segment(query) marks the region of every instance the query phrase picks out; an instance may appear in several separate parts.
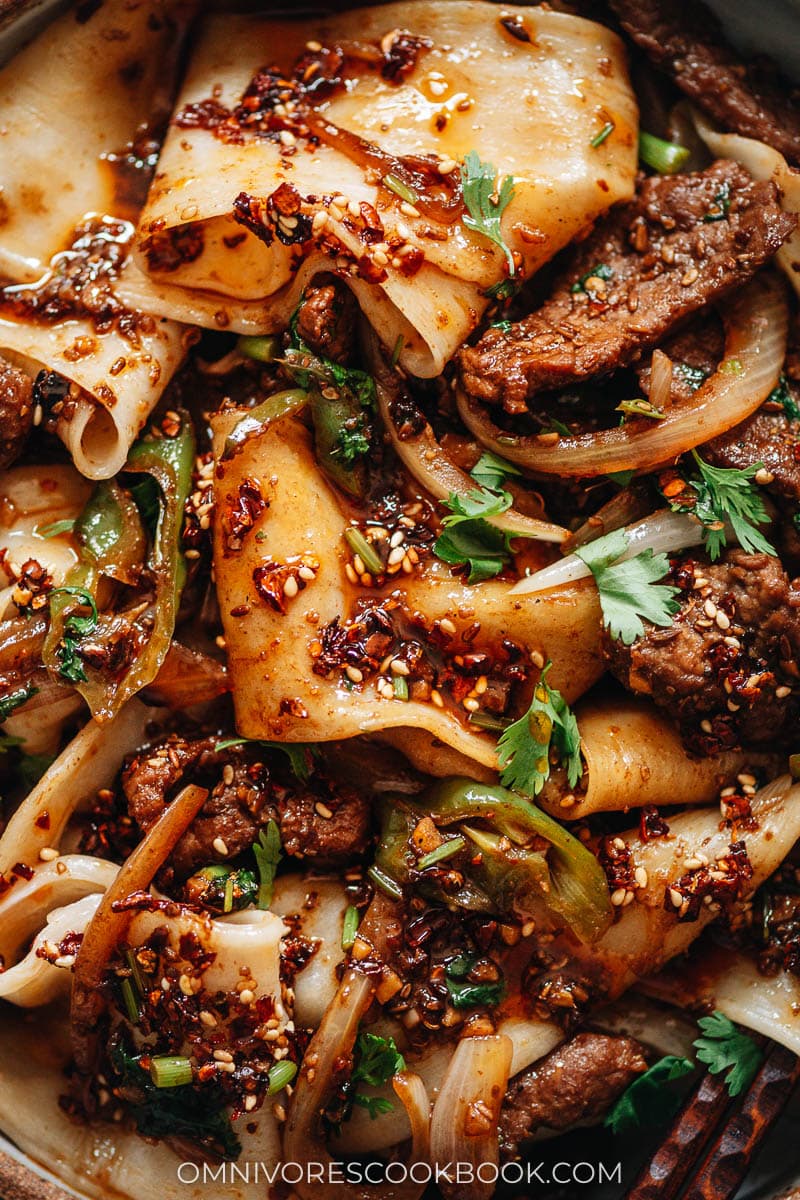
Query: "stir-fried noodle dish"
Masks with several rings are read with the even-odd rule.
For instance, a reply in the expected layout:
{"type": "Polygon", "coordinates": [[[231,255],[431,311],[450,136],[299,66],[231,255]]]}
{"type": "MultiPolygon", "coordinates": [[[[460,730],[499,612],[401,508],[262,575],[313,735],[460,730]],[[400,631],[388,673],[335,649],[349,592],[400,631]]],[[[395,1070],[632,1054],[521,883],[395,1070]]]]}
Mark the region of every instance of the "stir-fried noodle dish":
{"type": "Polygon", "coordinates": [[[0,69],[0,1131],[80,1194],[146,1200],[205,1194],[201,1166],[241,1168],[218,1176],[213,1195],[417,1199],[433,1178],[441,1196],[485,1200],[534,1138],[605,1120],[609,1148],[662,1129],[702,1070],[718,1074],[735,1097],[756,1074],[765,1035],[800,1053],[800,492],[800,103],[773,63],[739,60],[708,12],[671,0],[523,7],[472,0],[409,0],[314,17],[202,11],[167,0],[110,0],[68,6],[0,69]],[[296,1169],[276,1185],[244,1166],[296,1169]]]}

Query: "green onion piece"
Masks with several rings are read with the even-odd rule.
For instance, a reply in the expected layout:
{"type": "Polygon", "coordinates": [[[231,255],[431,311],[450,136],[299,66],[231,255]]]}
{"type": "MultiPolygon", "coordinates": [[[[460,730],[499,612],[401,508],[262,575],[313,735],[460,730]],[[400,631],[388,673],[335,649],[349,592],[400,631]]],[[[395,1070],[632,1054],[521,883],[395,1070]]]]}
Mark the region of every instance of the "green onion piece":
{"type": "Polygon", "coordinates": [[[250,437],[263,432],[271,423],[296,412],[308,402],[308,393],[302,389],[294,388],[275,393],[250,411],[237,422],[226,439],[222,455],[223,459],[232,457],[240,446],[250,437]]]}
{"type": "Polygon", "coordinates": [[[627,416],[639,416],[657,420],[665,419],[666,413],[652,405],[650,401],[646,399],[635,399],[622,401],[615,410],[621,412],[627,416]]]}
{"type": "Polygon", "coordinates": [[[417,864],[417,870],[424,870],[442,861],[451,857],[463,848],[466,844],[465,837],[458,835],[445,841],[439,846],[422,857],[417,864]]]}
{"type": "Polygon", "coordinates": [[[372,545],[356,527],[349,527],[345,530],[344,537],[353,553],[359,555],[363,562],[366,569],[373,574],[383,573],[384,567],[382,562],[372,545]]]}
{"type": "Polygon", "coordinates": [[[342,949],[347,950],[351,949],[354,943],[359,923],[359,916],[358,909],[353,905],[349,905],[345,912],[341,940],[342,949]]]}
{"type": "Polygon", "coordinates": [[[402,898],[402,889],[398,883],[378,868],[374,866],[368,868],[367,873],[375,885],[387,895],[394,899],[398,899],[402,898]]]}
{"type": "Polygon", "coordinates": [[[642,131],[639,135],[639,157],[642,163],[654,170],[661,175],[670,175],[680,171],[689,159],[691,152],[687,147],[664,140],[654,135],[642,131]]]}
{"type": "Polygon", "coordinates": [[[470,714],[469,722],[479,728],[496,732],[502,732],[512,723],[509,719],[500,717],[489,712],[479,710],[470,714]]]}
{"type": "Polygon", "coordinates": [[[269,335],[265,336],[242,336],[238,338],[237,347],[241,353],[257,361],[268,363],[273,362],[278,356],[280,349],[280,339],[276,336],[269,335]]]}
{"type": "Polygon", "coordinates": [[[292,1061],[284,1059],[271,1067],[268,1073],[268,1091],[269,1095],[275,1095],[294,1079],[297,1073],[297,1065],[292,1061]]]}
{"type": "Polygon", "coordinates": [[[223,908],[223,913],[230,913],[233,909],[233,893],[234,873],[232,872],[227,875],[224,893],[223,908]]]}
{"type": "Polygon", "coordinates": [[[35,532],[38,536],[48,539],[73,530],[75,523],[75,518],[56,521],[50,524],[36,527],[35,532]]]}
{"type": "Polygon", "coordinates": [[[167,1088],[176,1087],[191,1083],[193,1076],[191,1063],[188,1058],[180,1056],[160,1056],[150,1059],[150,1074],[152,1081],[157,1088],[167,1088]]]}
{"type": "Polygon", "coordinates": [[[405,343],[405,339],[403,334],[399,334],[397,339],[391,357],[391,366],[394,367],[397,365],[405,343]]]}
{"type": "Polygon", "coordinates": [[[136,989],[131,977],[126,977],[121,980],[121,994],[123,1003],[128,1020],[133,1024],[137,1024],[140,1016],[139,1000],[136,993],[136,989]]]}
{"type": "Polygon", "coordinates": [[[382,176],[382,181],[383,185],[408,203],[413,205],[416,204],[418,198],[415,192],[404,183],[395,175],[390,173],[382,176]]]}
{"type": "Polygon", "coordinates": [[[400,675],[393,676],[393,686],[394,698],[406,702],[409,698],[409,691],[407,679],[400,675]]]}
{"type": "Polygon", "coordinates": [[[723,361],[718,368],[719,371],[737,376],[742,374],[744,369],[741,362],[738,358],[731,358],[723,361]]]}
{"type": "Polygon", "coordinates": [[[591,139],[590,144],[591,148],[597,148],[603,144],[615,129],[615,125],[613,121],[608,121],[595,137],[591,139]]]}
{"type": "Polygon", "coordinates": [[[146,990],[144,982],[142,978],[140,967],[133,950],[128,950],[125,954],[125,959],[131,973],[130,977],[134,987],[138,994],[142,995],[146,990]]]}
{"type": "Polygon", "coordinates": [[[791,775],[794,780],[800,779],[800,753],[795,753],[789,756],[789,768],[791,775]]]}

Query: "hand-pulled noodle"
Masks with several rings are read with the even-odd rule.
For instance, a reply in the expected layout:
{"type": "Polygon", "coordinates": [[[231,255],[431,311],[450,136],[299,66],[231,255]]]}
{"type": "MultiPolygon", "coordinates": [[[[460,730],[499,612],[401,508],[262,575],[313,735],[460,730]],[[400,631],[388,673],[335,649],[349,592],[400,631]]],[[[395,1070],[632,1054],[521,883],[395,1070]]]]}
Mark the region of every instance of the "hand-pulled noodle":
{"type": "MultiPolygon", "coordinates": [[[[210,19],[196,49],[140,226],[138,261],[153,283],[147,310],[247,332],[280,329],[299,299],[306,267],[320,272],[336,265],[337,252],[358,263],[366,249],[347,205],[375,214],[387,243],[403,246],[403,258],[385,254],[377,263],[377,282],[365,280],[354,267],[345,277],[390,351],[401,336],[400,364],[422,377],[437,374],[474,327],[486,304],[485,290],[502,279],[502,252],[460,223],[442,223],[386,189],[335,141],[324,140],[311,152],[305,147],[238,132],[227,135],[215,116],[234,109],[259,70],[274,63],[286,72],[304,52],[306,30],[295,23],[228,17],[210,19]],[[282,185],[288,185],[311,205],[309,212],[325,213],[326,224],[314,224],[314,246],[300,276],[292,248],[266,231],[266,247],[234,220],[235,201],[245,195],[263,202],[282,185]],[[344,212],[331,200],[344,194],[344,212]]],[[[424,42],[415,62],[390,81],[369,73],[324,102],[319,119],[377,146],[379,153],[400,158],[436,154],[449,173],[469,149],[514,183],[515,192],[502,225],[527,277],[616,200],[630,196],[635,168],[636,116],[618,40],[600,27],[566,14],[508,8],[505,20],[521,22],[525,37],[512,37],[489,4],[456,2],[446,5],[400,3],[339,15],[320,23],[318,38],[323,45],[386,41],[405,28],[424,42]],[[600,110],[616,127],[599,157],[591,144],[601,127],[600,110]]],[[[137,300],[147,295],[143,283],[134,281],[137,300]]]]}

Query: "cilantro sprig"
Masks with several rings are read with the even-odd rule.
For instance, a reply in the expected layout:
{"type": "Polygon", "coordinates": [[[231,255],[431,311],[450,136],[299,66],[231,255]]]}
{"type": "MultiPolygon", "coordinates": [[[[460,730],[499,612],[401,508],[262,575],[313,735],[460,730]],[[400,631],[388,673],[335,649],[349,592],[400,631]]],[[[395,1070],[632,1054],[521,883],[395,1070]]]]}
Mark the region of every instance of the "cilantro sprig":
{"type": "Polygon", "coordinates": [[[57,654],[60,664],[58,673],[62,678],[71,683],[86,682],[87,678],[78,650],[80,641],[95,630],[98,624],[98,610],[93,595],[85,588],[73,586],[64,586],[51,590],[50,597],[60,594],[77,597],[83,606],[89,607],[90,613],[86,616],[80,616],[71,611],[64,623],[62,636],[58,647],[57,654]]]}
{"type": "Polygon", "coordinates": [[[501,980],[489,982],[474,982],[467,979],[468,974],[477,961],[477,956],[461,955],[451,960],[445,968],[445,982],[452,1006],[458,1010],[480,1006],[492,1007],[499,1003],[505,995],[505,983],[501,980]]]}
{"type": "MultiPolygon", "coordinates": [[[[630,1084],[606,1116],[605,1123],[617,1135],[661,1125],[675,1115],[682,1098],[681,1089],[670,1086],[693,1073],[696,1065],[690,1058],[669,1055],[660,1059],[630,1084]]],[[[698,1023],[701,1035],[693,1041],[697,1062],[705,1065],[711,1074],[726,1073],[724,1082],[730,1096],[734,1098],[749,1087],[763,1058],[762,1052],[752,1037],[738,1029],[722,1012],[716,1010],[710,1016],[699,1018],[698,1023]]]]}
{"type": "Polygon", "coordinates": [[[716,562],[727,542],[725,523],[730,525],[740,546],[749,553],[760,552],[775,556],[777,552],[757,526],[769,523],[769,516],[755,480],[757,473],[765,467],[761,461],[743,469],[715,467],[703,460],[695,449],[691,451],[700,478],[688,480],[693,494],[687,501],[685,494],[679,494],[671,503],[672,511],[689,512],[704,525],[703,535],[705,547],[712,561],[716,562]]]}
{"type": "Polygon", "coordinates": [[[721,1012],[717,1010],[707,1017],[700,1018],[697,1023],[703,1035],[694,1041],[698,1060],[707,1066],[711,1074],[720,1074],[726,1071],[725,1084],[731,1097],[735,1097],[748,1088],[763,1058],[762,1051],[749,1035],[742,1032],[721,1012]]]}
{"type": "Polygon", "coordinates": [[[243,737],[233,737],[217,742],[215,748],[218,752],[230,748],[250,743],[259,745],[267,749],[280,751],[287,756],[291,770],[297,779],[301,782],[305,782],[310,778],[311,770],[309,763],[309,756],[314,757],[320,752],[315,744],[297,743],[284,743],[258,739],[251,739],[243,737]]]}
{"type": "Polygon", "coordinates": [[[657,1127],[674,1116],[681,1102],[681,1092],[670,1085],[694,1072],[694,1065],[690,1059],[671,1055],[660,1059],[628,1086],[605,1117],[605,1125],[618,1135],[628,1133],[641,1128],[657,1127]]]}
{"type": "Polygon", "coordinates": [[[507,478],[522,475],[521,471],[512,463],[490,451],[484,451],[470,472],[471,476],[481,487],[496,491],[500,491],[507,478]]]}
{"type": "Polygon", "coordinates": [[[529,709],[523,716],[504,731],[497,743],[497,753],[502,785],[532,798],[540,793],[550,774],[553,751],[566,770],[570,788],[575,787],[583,772],[580,748],[580,735],[576,719],[560,692],[548,686],[547,675],[553,664],[548,661],[535,688],[529,709]]]}
{"type": "Polygon", "coordinates": [[[252,847],[259,874],[259,886],[257,898],[257,908],[267,910],[272,902],[274,881],[278,865],[282,856],[279,826],[271,819],[260,833],[258,840],[252,847]]]}
{"type": "Polygon", "coordinates": [[[483,162],[476,151],[472,150],[466,154],[461,167],[461,179],[464,202],[469,214],[462,219],[466,227],[491,241],[505,254],[508,264],[508,276],[514,277],[516,270],[513,254],[503,238],[501,227],[502,215],[515,194],[513,177],[506,176],[499,187],[496,168],[490,163],[483,162]]]}
{"type": "Polygon", "coordinates": [[[604,622],[612,638],[629,645],[644,633],[643,618],[660,627],[669,626],[679,606],[676,598],[679,588],[659,583],[669,571],[669,561],[665,553],[656,554],[649,548],[630,558],[622,560],[628,546],[628,537],[624,530],[616,530],[574,551],[592,571],[598,591],[604,622]]]}
{"type": "MultiPolygon", "coordinates": [[[[362,1031],[358,1036],[354,1049],[355,1053],[355,1064],[350,1078],[351,1087],[361,1083],[371,1087],[380,1087],[387,1083],[395,1074],[405,1070],[405,1062],[392,1037],[388,1038],[362,1031]]],[[[374,1097],[355,1090],[352,1098],[354,1103],[365,1108],[373,1119],[393,1108],[392,1101],[384,1097],[374,1097]]]]}
{"type": "Polygon", "coordinates": [[[463,497],[452,492],[445,504],[451,514],[444,518],[442,531],[434,545],[434,554],[449,565],[469,565],[468,583],[474,583],[495,577],[511,560],[510,537],[508,533],[493,526],[487,518],[500,515],[511,506],[512,496],[506,491],[498,492],[483,487],[469,490],[463,497]]]}

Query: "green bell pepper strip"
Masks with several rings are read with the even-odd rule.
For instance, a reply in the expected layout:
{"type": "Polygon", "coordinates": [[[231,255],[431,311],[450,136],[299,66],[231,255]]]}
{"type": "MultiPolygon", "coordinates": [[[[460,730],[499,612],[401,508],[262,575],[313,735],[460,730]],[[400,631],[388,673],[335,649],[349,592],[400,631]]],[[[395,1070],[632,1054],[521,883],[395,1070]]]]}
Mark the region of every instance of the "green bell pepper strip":
{"type": "Polygon", "coordinates": [[[195,448],[193,430],[188,415],[183,413],[181,430],[176,437],[147,437],[134,444],[124,471],[153,479],[154,513],[142,513],[145,525],[153,517],[147,565],[156,581],[153,601],[128,625],[123,614],[103,614],[94,626],[80,631],[103,645],[115,632],[137,632],[137,647],[133,660],[121,678],[108,678],[93,669],[89,677],[79,655],[81,637],[76,635],[76,620],[69,615],[76,604],[76,588],[96,598],[101,576],[128,580],[131,567],[143,563],[146,544],[136,504],[114,483],[101,484],[96,488],[76,524],[76,535],[80,550],[80,560],[67,577],[64,590],[51,596],[51,621],[42,654],[43,663],[56,674],[73,682],[99,722],[112,719],[127,700],[155,679],[169,648],[186,573],[185,561],[180,549],[184,506],[191,487],[195,448]],[[69,654],[69,669],[65,670],[65,651],[69,654]]]}
{"type": "Polygon", "coordinates": [[[559,823],[525,799],[504,788],[455,777],[443,780],[428,791],[423,799],[413,802],[396,800],[387,813],[376,861],[383,872],[406,882],[416,862],[408,846],[408,835],[420,818],[429,814],[438,826],[458,825],[461,832],[481,851],[481,862],[468,867],[464,891],[446,899],[462,906],[511,913],[524,917],[531,915],[533,900],[539,901],[564,920],[580,940],[591,943],[599,939],[612,922],[613,914],[606,877],[597,857],[559,823]],[[542,838],[550,844],[546,852],[528,846],[532,838],[542,838]],[[472,824],[477,820],[484,822],[488,829],[472,824]]]}
{"type": "Polygon", "coordinates": [[[223,460],[232,458],[248,439],[261,433],[270,425],[282,417],[296,413],[309,402],[309,394],[304,388],[294,388],[277,392],[251,410],[238,421],[226,439],[222,455],[223,460]]]}

